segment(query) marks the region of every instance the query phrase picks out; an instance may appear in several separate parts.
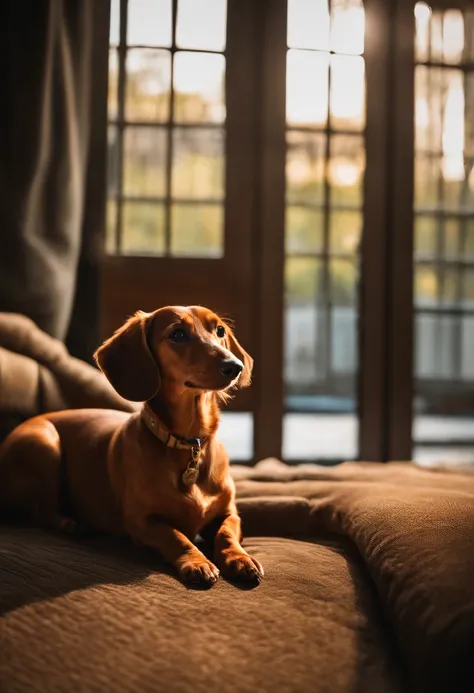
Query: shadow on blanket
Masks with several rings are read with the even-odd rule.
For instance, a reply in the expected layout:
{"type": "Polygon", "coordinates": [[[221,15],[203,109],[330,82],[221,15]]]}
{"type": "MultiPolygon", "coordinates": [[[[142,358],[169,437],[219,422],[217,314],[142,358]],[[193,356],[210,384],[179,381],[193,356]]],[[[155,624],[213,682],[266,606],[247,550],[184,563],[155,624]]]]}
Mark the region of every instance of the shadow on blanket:
{"type": "MultiPolygon", "coordinates": [[[[211,590],[198,592],[186,589],[156,555],[123,541],[101,536],[78,541],[28,528],[0,526],[0,608],[3,614],[1,628],[0,679],[2,693],[53,693],[66,690],[131,693],[252,693],[257,690],[284,693],[409,693],[472,693],[474,682],[474,475],[427,471],[410,464],[347,463],[331,469],[310,465],[289,468],[275,460],[264,461],[253,468],[233,467],[245,539],[243,545],[265,565],[266,577],[256,590],[244,592],[221,579],[211,590]]],[[[117,397],[99,371],[70,357],[62,345],[49,338],[23,317],[0,315],[0,423],[6,431],[12,423],[50,408],[101,406],[133,411],[133,406],[117,397]]]]}

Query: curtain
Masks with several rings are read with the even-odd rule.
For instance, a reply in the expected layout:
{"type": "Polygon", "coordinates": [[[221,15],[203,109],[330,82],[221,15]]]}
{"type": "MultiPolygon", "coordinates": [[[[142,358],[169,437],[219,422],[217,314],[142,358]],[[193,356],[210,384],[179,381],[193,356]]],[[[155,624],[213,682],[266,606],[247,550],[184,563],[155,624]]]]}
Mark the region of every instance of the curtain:
{"type": "Polygon", "coordinates": [[[4,0],[0,5],[0,78],[1,82],[0,137],[0,311],[21,313],[31,318],[47,333],[66,342],[75,355],[88,359],[97,343],[98,329],[98,273],[105,204],[106,104],[109,3],[104,0],[4,0]]]}

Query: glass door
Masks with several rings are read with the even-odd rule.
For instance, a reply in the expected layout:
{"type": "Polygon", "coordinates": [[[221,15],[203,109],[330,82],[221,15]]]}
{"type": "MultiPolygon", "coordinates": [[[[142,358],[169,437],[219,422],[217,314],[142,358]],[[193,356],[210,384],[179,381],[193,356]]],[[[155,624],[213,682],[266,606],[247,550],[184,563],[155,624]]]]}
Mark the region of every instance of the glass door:
{"type": "Polygon", "coordinates": [[[362,0],[288,0],[286,75],[286,146],[285,267],[285,411],[283,425],[283,456],[291,460],[318,458],[326,461],[357,458],[359,453],[358,386],[359,354],[359,303],[360,257],[364,204],[366,101],[364,50],[365,14],[362,0]]]}
{"type": "Polygon", "coordinates": [[[415,132],[414,269],[415,350],[414,357],[413,456],[421,462],[474,460],[474,8],[463,11],[458,7],[439,10],[419,1],[415,7],[416,30],[415,51],[415,132]]]}
{"type": "Polygon", "coordinates": [[[473,88],[472,11],[438,11],[411,0],[130,0],[112,1],[109,89],[109,156],[107,249],[102,276],[103,332],[108,335],[133,311],[173,303],[201,303],[235,319],[238,336],[255,358],[254,385],[238,395],[223,419],[221,433],[234,461],[253,461],[274,455],[290,463],[305,460],[331,463],[347,459],[382,460],[408,458],[411,452],[413,343],[416,363],[414,438],[417,457],[442,444],[468,455],[474,443],[471,435],[474,319],[472,234],[473,88]],[[413,179],[414,97],[416,102],[415,272],[413,268],[413,179]],[[413,278],[415,286],[416,340],[413,336],[413,278]]]}

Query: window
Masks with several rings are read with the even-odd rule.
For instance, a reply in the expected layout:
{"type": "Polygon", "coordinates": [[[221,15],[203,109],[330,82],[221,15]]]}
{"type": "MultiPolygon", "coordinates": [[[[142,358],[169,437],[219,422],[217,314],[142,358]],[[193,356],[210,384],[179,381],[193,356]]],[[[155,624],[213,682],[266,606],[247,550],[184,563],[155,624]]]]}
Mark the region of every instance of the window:
{"type": "Polygon", "coordinates": [[[226,0],[180,0],[178,4],[168,0],[129,0],[121,3],[115,0],[112,6],[109,76],[109,162],[107,228],[107,249],[110,254],[219,258],[224,254],[225,142],[226,107],[225,96],[226,0]]]}
{"type": "Polygon", "coordinates": [[[329,6],[327,0],[288,0],[288,42],[286,81],[286,154],[285,309],[285,352],[286,412],[284,428],[284,455],[289,458],[308,457],[316,445],[324,458],[356,457],[358,453],[357,408],[359,251],[363,222],[363,186],[365,167],[365,85],[364,44],[365,15],[362,0],[333,0],[329,6]]]}
{"type": "Polygon", "coordinates": [[[457,9],[434,11],[424,1],[416,4],[415,71],[415,255],[415,392],[413,433],[416,457],[422,461],[433,458],[455,459],[474,458],[474,12],[463,13],[457,9]]]}
{"type": "Polygon", "coordinates": [[[104,336],[111,333],[131,311],[173,303],[202,303],[234,319],[240,340],[255,358],[254,384],[234,400],[220,430],[235,461],[278,455],[288,462],[306,460],[331,463],[347,459],[407,459],[413,453],[417,459],[474,457],[474,12],[465,0],[432,0],[432,4],[407,0],[145,0],[112,0],[108,104],[109,134],[107,241],[103,269],[104,336]]]}

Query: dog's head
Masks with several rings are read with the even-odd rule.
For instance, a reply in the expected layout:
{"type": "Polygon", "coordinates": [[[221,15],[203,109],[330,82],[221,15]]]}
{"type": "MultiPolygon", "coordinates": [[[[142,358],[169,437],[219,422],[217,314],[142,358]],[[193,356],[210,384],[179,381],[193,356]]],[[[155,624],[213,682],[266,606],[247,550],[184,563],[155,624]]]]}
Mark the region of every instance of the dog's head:
{"type": "Polygon", "coordinates": [[[235,387],[242,388],[250,385],[253,365],[253,360],[238,342],[231,328],[217,314],[201,306],[169,306],[150,313],[138,312],[132,317],[110,338],[104,342],[94,355],[95,360],[117,392],[126,399],[133,401],[146,401],[154,397],[160,389],[163,380],[179,388],[192,390],[197,393],[210,391],[223,392],[235,387]]]}

